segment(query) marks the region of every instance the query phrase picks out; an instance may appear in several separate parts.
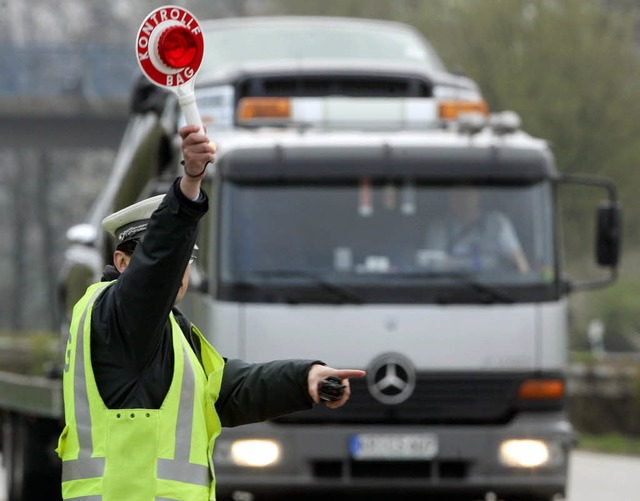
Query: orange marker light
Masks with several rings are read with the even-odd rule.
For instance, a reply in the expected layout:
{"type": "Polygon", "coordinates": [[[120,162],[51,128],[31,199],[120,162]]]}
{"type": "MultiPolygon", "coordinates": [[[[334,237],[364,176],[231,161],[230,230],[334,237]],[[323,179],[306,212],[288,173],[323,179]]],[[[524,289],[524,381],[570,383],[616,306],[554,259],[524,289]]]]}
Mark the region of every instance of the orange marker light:
{"type": "Polygon", "coordinates": [[[442,101],[439,105],[439,115],[441,119],[448,120],[454,120],[462,113],[479,112],[486,116],[488,116],[489,111],[486,102],[482,100],[478,101],[442,101]]]}
{"type": "Polygon", "coordinates": [[[518,398],[525,400],[540,399],[548,400],[553,399],[559,399],[563,397],[565,388],[564,381],[557,379],[531,379],[523,382],[520,386],[518,392],[518,398]]]}
{"type": "Polygon", "coordinates": [[[241,99],[238,105],[237,116],[238,122],[245,122],[260,119],[289,119],[291,115],[290,101],[288,98],[270,97],[247,97],[241,99]]]}

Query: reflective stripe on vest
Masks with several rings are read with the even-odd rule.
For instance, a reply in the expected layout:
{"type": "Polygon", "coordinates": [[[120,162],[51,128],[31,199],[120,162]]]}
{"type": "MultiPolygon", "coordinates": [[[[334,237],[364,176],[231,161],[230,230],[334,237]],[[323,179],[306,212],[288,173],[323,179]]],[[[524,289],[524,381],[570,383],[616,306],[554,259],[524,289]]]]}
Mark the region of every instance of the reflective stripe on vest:
{"type": "Polygon", "coordinates": [[[75,421],[78,435],[79,451],[79,459],[63,461],[62,470],[62,482],[104,476],[105,458],[92,458],[93,444],[91,430],[91,416],[85,378],[84,349],[84,329],[88,311],[92,308],[94,302],[109,283],[105,283],[103,287],[99,287],[95,290],[83,312],[75,334],[76,340],[74,379],[74,399],[75,421]]]}
{"type": "MultiPolygon", "coordinates": [[[[106,460],[104,457],[91,457],[94,447],[92,436],[91,412],[86,379],[85,363],[84,334],[89,320],[88,315],[95,301],[109,283],[105,284],[94,291],[83,311],[75,333],[69,333],[76,336],[73,382],[75,420],[77,432],[79,450],[77,459],[68,459],[63,461],[62,482],[75,481],[99,477],[104,477],[106,460]]],[[[174,459],[157,458],[157,468],[156,479],[177,481],[209,488],[212,480],[210,466],[190,463],[190,458],[194,417],[194,397],[196,390],[195,370],[188,353],[189,348],[186,340],[180,331],[179,339],[184,358],[175,433],[174,459]]],[[[73,501],[100,501],[103,495],[89,495],[82,497],[75,497],[73,501]]],[[[172,318],[172,336],[176,335],[174,329],[180,329],[172,318]]],[[[166,498],[157,498],[159,501],[166,498]]]]}
{"type": "Polygon", "coordinates": [[[158,458],[157,462],[157,478],[179,481],[207,486],[211,483],[209,466],[193,464],[189,462],[193,421],[193,397],[195,390],[195,380],[194,369],[188,361],[188,354],[186,348],[186,340],[181,335],[181,342],[185,359],[177,422],[175,452],[173,460],[158,458]]]}

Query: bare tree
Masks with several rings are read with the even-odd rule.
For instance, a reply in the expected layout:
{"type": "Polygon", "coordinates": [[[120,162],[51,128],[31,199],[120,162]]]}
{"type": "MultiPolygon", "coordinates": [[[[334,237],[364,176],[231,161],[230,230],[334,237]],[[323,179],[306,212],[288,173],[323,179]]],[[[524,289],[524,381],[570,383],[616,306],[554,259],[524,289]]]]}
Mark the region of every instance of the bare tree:
{"type": "Polygon", "coordinates": [[[40,248],[37,253],[34,248],[34,257],[39,258],[42,264],[38,281],[42,284],[44,292],[41,325],[55,332],[56,322],[55,292],[56,272],[54,261],[56,251],[54,243],[54,230],[52,225],[50,195],[50,188],[55,180],[52,175],[52,167],[49,155],[39,149],[33,152],[36,162],[35,211],[36,218],[34,222],[40,234],[40,248]]]}

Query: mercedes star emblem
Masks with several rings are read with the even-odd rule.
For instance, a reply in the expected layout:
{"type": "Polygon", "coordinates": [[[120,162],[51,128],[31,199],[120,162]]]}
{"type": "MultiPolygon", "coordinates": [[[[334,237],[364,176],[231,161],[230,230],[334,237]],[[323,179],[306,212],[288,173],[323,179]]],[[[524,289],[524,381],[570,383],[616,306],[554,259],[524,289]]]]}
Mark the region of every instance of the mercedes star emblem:
{"type": "Polygon", "coordinates": [[[386,353],[373,360],[367,372],[367,379],[369,391],[373,397],[382,403],[392,405],[401,403],[408,399],[412,394],[414,390],[416,382],[416,372],[414,366],[408,358],[398,353],[386,353]]]}

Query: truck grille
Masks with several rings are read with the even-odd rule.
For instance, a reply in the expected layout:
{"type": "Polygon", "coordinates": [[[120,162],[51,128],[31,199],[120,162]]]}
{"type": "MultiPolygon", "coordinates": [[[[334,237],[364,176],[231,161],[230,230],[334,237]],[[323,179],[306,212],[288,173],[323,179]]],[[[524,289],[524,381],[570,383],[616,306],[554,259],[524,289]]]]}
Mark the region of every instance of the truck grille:
{"type": "Polygon", "coordinates": [[[424,81],[416,78],[402,78],[367,76],[338,75],[334,76],[306,75],[302,76],[279,76],[250,78],[238,83],[236,96],[240,98],[249,96],[256,97],[286,97],[290,96],[307,97],[321,97],[335,95],[353,97],[432,97],[431,85],[424,81]]]}
{"type": "Polygon", "coordinates": [[[351,379],[351,397],[349,403],[340,409],[330,410],[322,406],[316,406],[311,410],[287,415],[273,421],[282,424],[315,423],[384,424],[394,425],[399,424],[491,424],[507,422],[515,411],[517,400],[517,391],[520,384],[528,376],[524,375],[485,374],[450,375],[418,374],[414,393],[405,401],[396,405],[384,404],[371,397],[365,380],[351,379]]]}
{"type": "Polygon", "coordinates": [[[368,479],[372,478],[379,479],[383,478],[396,479],[445,480],[466,478],[468,474],[470,463],[462,460],[444,461],[439,460],[429,461],[344,461],[318,460],[312,462],[312,470],[314,477],[325,479],[336,479],[348,477],[355,479],[368,479]]]}

